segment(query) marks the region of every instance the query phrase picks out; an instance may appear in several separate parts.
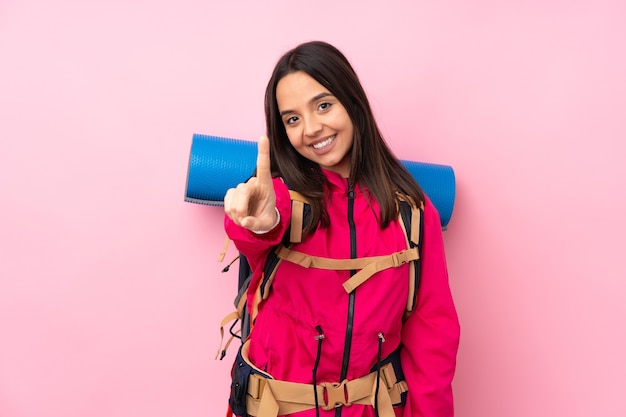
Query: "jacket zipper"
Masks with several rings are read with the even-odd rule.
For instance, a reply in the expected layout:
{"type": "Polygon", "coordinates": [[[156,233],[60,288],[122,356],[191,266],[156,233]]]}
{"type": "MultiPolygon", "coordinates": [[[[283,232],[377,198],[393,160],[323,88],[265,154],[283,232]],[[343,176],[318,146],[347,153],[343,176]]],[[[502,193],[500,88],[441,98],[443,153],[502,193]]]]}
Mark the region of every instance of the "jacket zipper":
{"type": "MultiPolygon", "coordinates": [[[[349,360],[351,352],[351,346],[353,330],[354,318],[355,297],[356,289],[348,294],[348,313],[346,330],[346,334],[340,381],[342,381],[347,378],[349,364],[349,360]]],[[[353,260],[357,257],[356,248],[356,229],[354,219],[354,201],[355,195],[352,182],[348,179],[348,221],[350,232],[350,255],[353,260]]],[[[343,407],[336,408],[335,417],[341,417],[343,407]]],[[[350,270],[350,276],[356,275],[356,270],[350,270]]]]}

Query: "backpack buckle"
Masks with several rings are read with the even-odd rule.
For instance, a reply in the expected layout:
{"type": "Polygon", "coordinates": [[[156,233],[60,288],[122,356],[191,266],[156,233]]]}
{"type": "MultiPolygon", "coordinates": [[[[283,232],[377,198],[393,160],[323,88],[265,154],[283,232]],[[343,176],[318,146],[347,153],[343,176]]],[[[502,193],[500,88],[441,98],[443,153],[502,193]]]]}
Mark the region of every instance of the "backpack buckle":
{"type": "Polygon", "coordinates": [[[324,410],[328,411],[341,406],[349,406],[353,403],[348,402],[348,393],[346,383],[349,381],[344,380],[340,383],[333,383],[325,382],[319,385],[323,388],[322,395],[325,400],[325,404],[320,407],[324,410]]]}
{"type": "Polygon", "coordinates": [[[404,250],[402,251],[393,253],[391,256],[393,266],[396,267],[404,264],[408,262],[407,252],[408,251],[404,250]]]}

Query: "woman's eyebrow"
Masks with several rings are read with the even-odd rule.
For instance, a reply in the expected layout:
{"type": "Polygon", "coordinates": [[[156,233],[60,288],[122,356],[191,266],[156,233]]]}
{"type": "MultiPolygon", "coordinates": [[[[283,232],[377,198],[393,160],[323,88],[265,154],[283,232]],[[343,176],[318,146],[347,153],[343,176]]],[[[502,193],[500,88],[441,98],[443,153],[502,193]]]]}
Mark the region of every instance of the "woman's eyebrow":
{"type": "MultiPolygon", "coordinates": [[[[309,99],[309,104],[312,104],[317,101],[325,97],[332,96],[333,96],[331,93],[327,92],[323,92],[314,96],[310,101],[309,99]]],[[[285,110],[280,112],[280,116],[282,117],[285,115],[293,112],[293,110],[285,110]]]]}
{"type": "Polygon", "coordinates": [[[322,98],[329,96],[332,96],[332,94],[328,92],[323,92],[313,97],[309,102],[309,104],[311,104],[321,99],[322,98]]]}

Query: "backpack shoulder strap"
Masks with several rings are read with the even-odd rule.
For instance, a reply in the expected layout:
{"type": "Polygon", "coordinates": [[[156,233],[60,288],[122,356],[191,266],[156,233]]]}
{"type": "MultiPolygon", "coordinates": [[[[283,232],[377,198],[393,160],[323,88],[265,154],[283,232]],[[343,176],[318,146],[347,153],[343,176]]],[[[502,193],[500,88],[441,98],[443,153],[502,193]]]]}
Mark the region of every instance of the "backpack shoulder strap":
{"type": "Polygon", "coordinates": [[[291,214],[290,231],[284,235],[281,243],[271,250],[266,259],[263,278],[260,283],[259,289],[260,299],[266,299],[269,293],[269,288],[273,280],[276,269],[282,260],[278,255],[280,249],[289,247],[294,243],[301,243],[303,236],[303,231],[310,219],[310,205],[309,201],[306,197],[299,193],[290,189],[289,191],[292,205],[291,214]]]}
{"type": "Polygon", "coordinates": [[[413,262],[413,268],[410,268],[409,289],[405,314],[405,319],[415,309],[421,276],[421,259],[422,245],[423,223],[423,203],[418,206],[413,202],[411,198],[402,194],[398,194],[400,219],[400,223],[406,236],[407,248],[417,248],[419,256],[413,262]]]}
{"type": "Polygon", "coordinates": [[[289,190],[292,203],[290,230],[289,237],[290,235],[289,243],[298,243],[302,241],[302,236],[305,225],[305,214],[307,211],[306,205],[310,205],[309,200],[301,194],[293,190],[289,190]]]}

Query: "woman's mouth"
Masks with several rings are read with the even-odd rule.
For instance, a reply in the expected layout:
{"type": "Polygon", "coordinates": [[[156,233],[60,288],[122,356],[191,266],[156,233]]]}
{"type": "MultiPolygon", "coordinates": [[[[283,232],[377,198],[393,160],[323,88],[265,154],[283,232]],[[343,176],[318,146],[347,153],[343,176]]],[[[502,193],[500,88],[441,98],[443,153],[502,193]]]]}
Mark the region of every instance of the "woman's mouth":
{"type": "Polygon", "coordinates": [[[336,136],[336,134],[321,142],[317,143],[311,146],[315,149],[318,150],[322,149],[330,144],[335,140],[336,136]]]}

